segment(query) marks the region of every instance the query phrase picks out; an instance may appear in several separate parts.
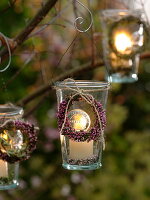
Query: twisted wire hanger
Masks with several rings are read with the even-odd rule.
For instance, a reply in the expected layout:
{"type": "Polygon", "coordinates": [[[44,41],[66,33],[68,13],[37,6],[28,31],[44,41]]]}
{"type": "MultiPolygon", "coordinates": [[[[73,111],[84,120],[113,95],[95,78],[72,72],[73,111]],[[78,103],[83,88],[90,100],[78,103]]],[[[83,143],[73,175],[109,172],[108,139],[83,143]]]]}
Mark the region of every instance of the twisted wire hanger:
{"type": "MultiPolygon", "coordinates": [[[[9,43],[7,38],[4,34],[0,32],[0,35],[4,38],[8,51],[9,57],[8,64],[2,69],[0,69],[0,72],[2,72],[6,71],[9,67],[11,63],[11,58],[12,54],[11,56],[11,51],[9,43]]],[[[1,56],[0,58],[0,65],[1,63],[1,56]]],[[[2,41],[0,44],[1,47],[2,43],[2,41]]],[[[1,41],[1,40],[0,39],[0,41],[1,41]]]]}
{"type": "Polygon", "coordinates": [[[83,24],[85,21],[85,19],[84,18],[80,16],[75,19],[74,24],[75,27],[77,31],[82,32],[80,33],[86,32],[92,27],[93,23],[93,17],[92,13],[88,7],[87,7],[82,3],[78,0],[72,0],[75,1],[80,5],[87,10],[90,15],[91,22],[90,23],[88,27],[89,28],[87,28],[84,30],[83,30],[78,27],[78,21],[80,21],[79,24],[83,24]]]}

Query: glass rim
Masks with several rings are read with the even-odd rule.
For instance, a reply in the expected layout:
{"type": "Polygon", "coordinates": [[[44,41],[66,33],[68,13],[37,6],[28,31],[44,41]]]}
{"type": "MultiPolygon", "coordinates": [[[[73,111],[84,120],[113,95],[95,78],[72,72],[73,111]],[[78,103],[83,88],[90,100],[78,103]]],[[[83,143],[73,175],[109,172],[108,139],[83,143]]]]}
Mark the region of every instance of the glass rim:
{"type": "Polygon", "coordinates": [[[100,10],[100,15],[107,17],[111,16],[109,17],[114,16],[120,14],[120,15],[123,14],[121,15],[129,14],[133,14],[131,15],[137,14],[141,15],[143,12],[143,10],[141,9],[136,9],[132,10],[126,9],[103,9],[105,10],[100,10]]]}
{"type": "Polygon", "coordinates": [[[23,108],[18,106],[15,106],[11,104],[12,105],[6,104],[1,104],[0,107],[0,118],[4,116],[8,116],[9,117],[10,116],[21,115],[25,112],[23,112],[23,108]]]}
{"type": "Polygon", "coordinates": [[[106,82],[100,81],[102,82],[90,80],[76,80],[74,81],[69,81],[63,82],[65,81],[59,81],[54,84],[54,87],[57,88],[65,88],[65,89],[70,87],[71,88],[78,88],[76,87],[83,88],[87,88],[85,89],[89,88],[92,89],[90,88],[97,89],[109,89],[110,87],[110,82],[106,82]]]}

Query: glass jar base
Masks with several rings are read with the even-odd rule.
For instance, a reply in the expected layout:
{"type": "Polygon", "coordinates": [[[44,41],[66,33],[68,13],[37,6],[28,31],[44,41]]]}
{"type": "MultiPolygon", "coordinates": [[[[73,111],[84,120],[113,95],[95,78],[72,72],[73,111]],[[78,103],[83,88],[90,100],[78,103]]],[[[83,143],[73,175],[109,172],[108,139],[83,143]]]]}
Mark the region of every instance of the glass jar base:
{"type": "Polygon", "coordinates": [[[8,185],[0,185],[0,190],[5,190],[14,189],[19,186],[19,183],[16,181],[15,183],[8,185]]]}
{"type": "Polygon", "coordinates": [[[102,167],[102,164],[100,163],[94,163],[96,164],[88,165],[74,165],[66,164],[62,164],[63,168],[70,170],[94,170],[98,169],[102,167]]]}
{"type": "Polygon", "coordinates": [[[111,74],[111,76],[106,78],[108,79],[107,80],[111,81],[109,82],[120,83],[130,83],[135,82],[139,79],[138,78],[136,74],[133,74],[129,76],[123,76],[118,73],[114,74],[111,74]]]}

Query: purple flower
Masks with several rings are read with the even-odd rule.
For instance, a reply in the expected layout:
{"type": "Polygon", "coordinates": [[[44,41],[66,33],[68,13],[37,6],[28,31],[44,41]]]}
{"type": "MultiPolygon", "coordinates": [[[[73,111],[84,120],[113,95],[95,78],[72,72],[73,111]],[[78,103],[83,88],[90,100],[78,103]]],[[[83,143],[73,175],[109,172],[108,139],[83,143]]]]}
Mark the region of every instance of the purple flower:
{"type": "MultiPolygon", "coordinates": [[[[95,140],[93,141],[95,141],[100,138],[101,134],[101,130],[105,130],[104,129],[106,126],[106,113],[101,103],[94,100],[93,103],[93,105],[91,105],[96,116],[96,120],[95,124],[92,129],[88,132],[82,130],[78,131],[77,131],[70,126],[68,118],[66,118],[66,119],[63,130],[62,131],[62,135],[68,136],[70,140],[71,139],[75,141],[80,142],[95,140]],[[99,121],[100,118],[100,123],[99,121]]],[[[58,127],[60,131],[64,122],[66,110],[67,108],[68,100],[66,99],[60,103],[57,115],[58,121],[58,127]]],[[[69,103],[72,104],[72,102],[69,103]]]]}
{"type": "Polygon", "coordinates": [[[18,120],[16,121],[9,121],[4,124],[4,126],[2,126],[0,130],[2,131],[5,130],[20,130],[20,131],[25,139],[24,144],[26,141],[26,148],[24,150],[20,150],[19,154],[18,154],[15,153],[10,155],[6,153],[8,152],[2,152],[0,149],[0,159],[4,160],[10,163],[19,162],[17,161],[27,160],[30,156],[30,155],[36,148],[37,138],[37,134],[35,129],[33,125],[25,122],[23,121],[18,120]]]}

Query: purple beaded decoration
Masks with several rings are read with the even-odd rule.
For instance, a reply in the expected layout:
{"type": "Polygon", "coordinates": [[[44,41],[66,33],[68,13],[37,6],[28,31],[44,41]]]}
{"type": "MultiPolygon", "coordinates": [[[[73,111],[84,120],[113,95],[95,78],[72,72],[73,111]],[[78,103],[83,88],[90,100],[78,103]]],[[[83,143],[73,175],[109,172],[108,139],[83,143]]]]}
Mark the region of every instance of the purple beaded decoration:
{"type": "MultiPolygon", "coordinates": [[[[58,127],[60,131],[61,129],[61,134],[70,137],[68,138],[77,142],[82,142],[86,141],[88,142],[92,140],[96,141],[97,140],[101,137],[102,131],[104,131],[104,129],[106,125],[106,114],[104,109],[103,108],[102,104],[94,99],[93,104],[92,106],[96,116],[96,121],[93,127],[88,131],[82,131],[84,130],[77,131],[71,127],[69,121],[68,117],[66,117],[66,121],[65,118],[65,114],[67,114],[66,111],[69,100],[67,99],[60,103],[57,115],[58,121],[58,127]],[[101,123],[100,125],[98,118],[99,120],[100,118],[101,123]],[[64,121],[64,119],[65,120],[65,124],[64,121]],[[64,126],[62,125],[64,124],[64,126]],[[63,126],[63,129],[62,127],[63,126]]],[[[73,100],[69,103],[71,104],[73,100]]]]}
{"type": "MultiPolygon", "coordinates": [[[[10,121],[6,122],[3,126],[0,127],[0,133],[3,133],[4,131],[8,131],[9,134],[9,131],[14,132],[19,130],[23,136],[24,139],[25,137],[26,143],[26,148],[23,150],[20,149],[20,152],[17,154],[9,153],[8,154],[7,149],[3,148],[6,150],[4,151],[0,149],[0,159],[1,159],[10,163],[14,163],[20,161],[26,160],[29,159],[31,153],[36,149],[37,137],[36,131],[34,125],[32,125],[28,123],[23,122],[23,121],[18,120],[16,121],[10,121]]],[[[1,147],[3,147],[4,146],[3,141],[2,139],[0,143],[1,147]]]]}

